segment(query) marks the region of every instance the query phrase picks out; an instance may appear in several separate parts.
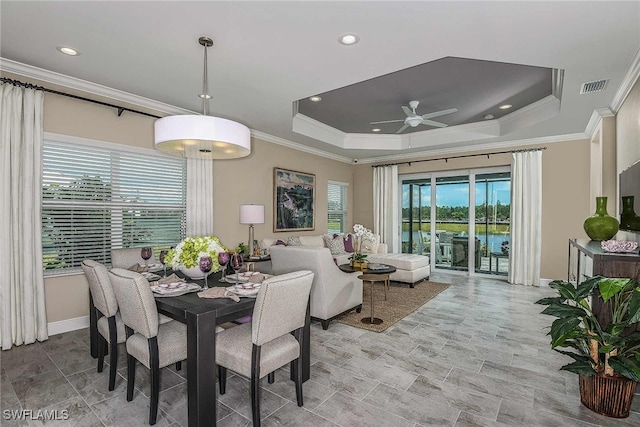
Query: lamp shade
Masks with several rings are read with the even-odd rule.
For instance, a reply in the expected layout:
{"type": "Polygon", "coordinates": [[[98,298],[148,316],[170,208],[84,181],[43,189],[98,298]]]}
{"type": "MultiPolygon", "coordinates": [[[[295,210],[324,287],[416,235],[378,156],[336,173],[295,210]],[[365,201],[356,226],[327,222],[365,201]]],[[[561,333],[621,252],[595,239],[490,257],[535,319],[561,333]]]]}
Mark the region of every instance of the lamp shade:
{"type": "Polygon", "coordinates": [[[240,205],[240,224],[264,224],[264,205],[240,205]]]}
{"type": "Polygon", "coordinates": [[[154,125],[155,145],[156,149],[171,155],[193,158],[212,159],[230,159],[244,157],[250,155],[250,130],[245,126],[237,122],[217,117],[202,115],[178,115],[165,117],[157,120],[154,125]]]}

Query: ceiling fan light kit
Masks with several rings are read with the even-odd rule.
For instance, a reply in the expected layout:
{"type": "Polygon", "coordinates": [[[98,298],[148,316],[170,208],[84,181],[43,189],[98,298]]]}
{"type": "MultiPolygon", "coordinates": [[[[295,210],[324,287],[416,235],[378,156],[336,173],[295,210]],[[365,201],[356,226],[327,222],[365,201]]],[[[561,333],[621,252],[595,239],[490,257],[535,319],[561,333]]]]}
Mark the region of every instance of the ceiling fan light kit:
{"type": "Polygon", "coordinates": [[[399,122],[404,122],[404,125],[395,134],[399,134],[409,127],[414,128],[422,124],[429,126],[441,128],[447,127],[447,124],[429,119],[453,113],[460,111],[456,108],[453,108],[420,115],[415,112],[420,102],[416,100],[409,101],[409,106],[401,106],[407,117],[401,119],[381,121],[371,122],[370,125],[399,122]]]}
{"type": "Polygon", "coordinates": [[[250,131],[246,126],[231,120],[216,117],[208,116],[208,101],[211,97],[208,93],[207,60],[207,48],[213,45],[212,39],[205,37],[199,37],[199,44],[204,47],[204,69],[203,92],[200,96],[203,100],[203,115],[183,115],[169,116],[156,120],[154,127],[155,148],[165,153],[181,157],[208,159],[231,159],[244,157],[249,155],[251,151],[250,140],[250,131]]]}

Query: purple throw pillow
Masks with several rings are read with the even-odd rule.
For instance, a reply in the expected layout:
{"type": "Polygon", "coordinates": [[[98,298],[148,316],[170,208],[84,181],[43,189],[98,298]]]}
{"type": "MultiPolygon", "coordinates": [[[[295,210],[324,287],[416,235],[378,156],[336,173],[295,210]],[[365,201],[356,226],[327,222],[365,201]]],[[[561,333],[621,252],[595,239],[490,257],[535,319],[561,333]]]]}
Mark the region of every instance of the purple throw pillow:
{"type": "Polygon", "coordinates": [[[347,234],[345,240],[344,238],[344,243],[345,251],[349,253],[353,253],[354,252],[353,239],[353,235],[351,234],[347,234]]]}
{"type": "Polygon", "coordinates": [[[276,245],[287,246],[285,242],[281,240],[276,240],[278,241],[274,244],[276,245]]]}

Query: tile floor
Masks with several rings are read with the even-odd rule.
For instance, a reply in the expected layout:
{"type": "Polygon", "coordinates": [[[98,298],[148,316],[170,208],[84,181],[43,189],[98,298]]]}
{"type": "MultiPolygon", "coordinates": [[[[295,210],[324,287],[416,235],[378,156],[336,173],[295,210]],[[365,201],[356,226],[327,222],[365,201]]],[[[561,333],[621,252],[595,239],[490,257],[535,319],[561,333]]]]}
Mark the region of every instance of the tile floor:
{"type": "MultiPolygon", "coordinates": [[[[550,350],[545,328],[552,319],[539,314],[543,307],[534,305],[534,301],[551,293],[549,289],[511,286],[500,280],[436,273],[431,280],[451,283],[451,287],[381,335],[333,322],[325,332],[315,323],[312,328],[312,355],[311,380],[304,385],[304,408],[296,407],[294,387],[286,372],[278,372],[275,384],[263,383],[262,414],[266,426],[549,426],[640,426],[640,397],[636,396],[631,417],[624,420],[607,419],[592,412],[580,405],[577,376],[556,370],[566,362],[565,357],[550,350]]],[[[146,369],[137,369],[136,390],[133,402],[125,402],[126,367],[122,356],[115,391],[107,392],[108,367],[99,375],[88,350],[88,333],[87,329],[53,336],[47,341],[0,352],[0,425],[41,425],[42,422],[6,420],[7,410],[33,409],[68,410],[69,420],[49,423],[64,426],[147,426],[149,381],[146,369]]],[[[158,426],[187,425],[185,366],[180,372],[168,367],[162,373],[158,426]]],[[[219,398],[218,426],[251,425],[249,382],[237,375],[228,378],[227,393],[219,398]]]]}

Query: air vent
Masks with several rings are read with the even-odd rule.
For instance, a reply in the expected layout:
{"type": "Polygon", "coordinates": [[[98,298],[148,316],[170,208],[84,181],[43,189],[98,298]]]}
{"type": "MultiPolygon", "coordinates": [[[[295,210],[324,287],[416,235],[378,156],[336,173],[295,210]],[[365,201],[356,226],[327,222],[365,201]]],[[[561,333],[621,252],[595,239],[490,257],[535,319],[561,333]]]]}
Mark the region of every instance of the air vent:
{"type": "Polygon", "coordinates": [[[600,80],[583,83],[581,87],[580,94],[585,94],[597,92],[605,90],[609,79],[600,80]]]}

